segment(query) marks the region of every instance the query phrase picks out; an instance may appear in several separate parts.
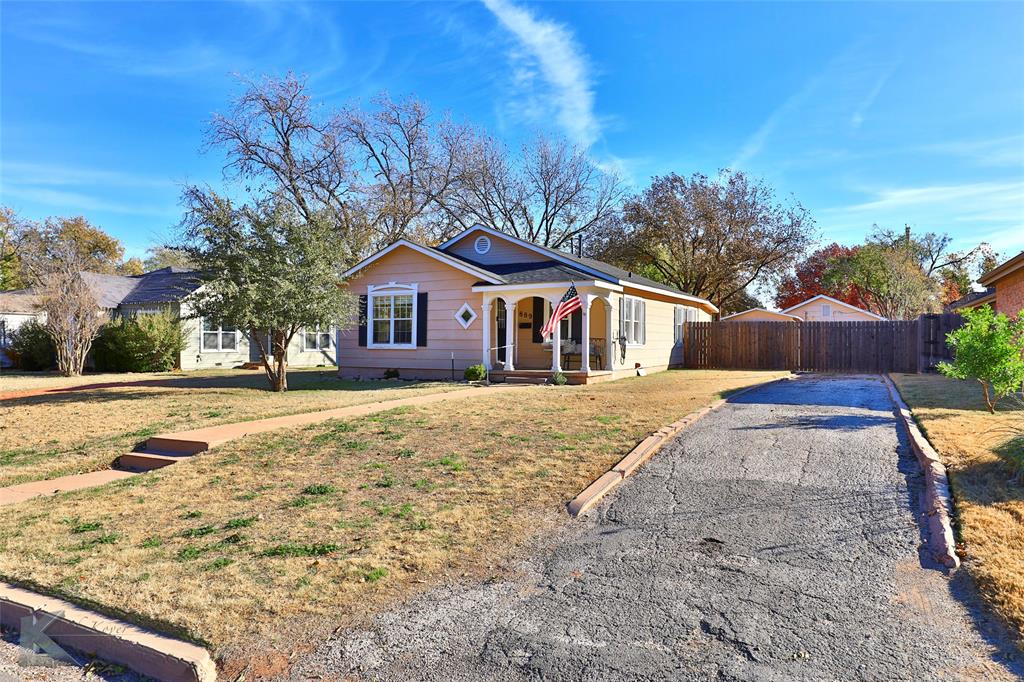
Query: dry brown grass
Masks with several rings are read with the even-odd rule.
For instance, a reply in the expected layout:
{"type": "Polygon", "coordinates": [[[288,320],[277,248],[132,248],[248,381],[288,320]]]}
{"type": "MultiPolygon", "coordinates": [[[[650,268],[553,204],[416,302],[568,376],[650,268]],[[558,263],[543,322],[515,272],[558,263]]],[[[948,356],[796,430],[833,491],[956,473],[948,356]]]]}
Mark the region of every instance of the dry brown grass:
{"type": "Polygon", "coordinates": [[[0,576],[36,586],[210,643],[218,652],[254,637],[267,645],[297,631],[314,636],[323,628],[362,618],[384,603],[458,573],[486,577],[519,548],[568,519],[563,505],[651,431],[705,404],[725,391],[774,378],[780,372],[674,371],[587,387],[526,387],[516,392],[412,408],[243,439],[170,468],[103,487],[0,509],[0,576]]]}
{"type": "Polygon", "coordinates": [[[986,600],[1024,637],[1024,486],[1015,477],[1009,460],[1015,456],[1024,457],[1024,443],[1013,442],[1010,427],[1024,428],[1024,411],[1009,402],[1000,403],[995,414],[986,412],[979,386],[975,382],[959,381],[933,375],[894,375],[899,390],[919,423],[947,466],[955,499],[959,538],[966,553],[966,565],[976,580],[986,600]]]}
{"type": "Polygon", "coordinates": [[[155,433],[347,406],[462,388],[465,384],[419,383],[396,381],[341,381],[330,370],[299,370],[288,373],[292,390],[282,395],[269,391],[262,372],[208,372],[176,376],[173,387],[127,386],[0,400],[0,486],[105,468],[117,457],[155,433]]]}
{"type": "Polygon", "coordinates": [[[53,372],[25,372],[17,370],[0,370],[0,394],[18,391],[65,388],[98,383],[123,383],[143,380],[206,377],[236,375],[240,372],[229,369],[212,369],[210,370],[198,370],[185,373],[179,371],[144,373],[89,373],[74,377],[65,377],[53,372]]]}

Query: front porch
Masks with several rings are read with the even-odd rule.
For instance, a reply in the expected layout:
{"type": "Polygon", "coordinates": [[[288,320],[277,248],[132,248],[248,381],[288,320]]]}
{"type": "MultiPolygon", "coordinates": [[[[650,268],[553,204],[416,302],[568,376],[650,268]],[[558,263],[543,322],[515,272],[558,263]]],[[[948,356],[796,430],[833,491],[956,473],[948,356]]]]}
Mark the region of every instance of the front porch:
{"type": "MultiPolygon", "coordinates": [[[[552,374],[551,369],[537,370],[517,370],[505,371],[500,369],[489,371],[490,382],[499,383],[522,383],[541,384],[548,383],[552,374]]],[[[599,383],[613,380],[614,376],[610,370],[592,370],[588,372],[576,371],[562,371],[569,385],[583,385],[599,383]]]]}
{"type": "Polygon", "coordinates": [[[618,286],[600,281],[576,283],[582,307],[555,327],[553,335],[542,337],[541,331],[555,307],[570,286],[570,282],[533,285],[480,286],[473,289],[483,294],[483,335],[482,362],[495,381],[516,380],[526,381],[562,371],[570,383],[583,384],[612,378],[614,344],[611,294],[618,286]]]}

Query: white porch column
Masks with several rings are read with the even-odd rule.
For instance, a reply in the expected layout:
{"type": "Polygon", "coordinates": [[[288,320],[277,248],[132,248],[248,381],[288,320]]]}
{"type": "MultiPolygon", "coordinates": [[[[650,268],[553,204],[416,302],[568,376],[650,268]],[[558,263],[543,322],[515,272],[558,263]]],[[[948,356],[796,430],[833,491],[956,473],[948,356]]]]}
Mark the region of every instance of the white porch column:
{"type": "Polygon", "coordinates": [[[590,336],[590,309],[591,303],[594,297],[588,294],[581,297],[583,306],[582,312],[581,339],[582,346],[581,351],[581,371],[585,373],[590,373],[590,346],[589,342],[590,336]]]}
{"type": "Polygon", "coordinates": [[[482,308],[482,322],[483,326],[482,341],[482,363],[488,371],[492,369],[490,348],[491,346],[491,328],[493,321],[491,314],[492,307],[490,298],[484,298],[482,308]]]}
{"type": "MultiPolygon", "coordinates": [[[[560,350],[561,341],[560,334],[561,323],[554,325],[552,336],[552,372],[557,373],[562,371],[561,365],[560,350]]],[[[552,311],[558,304],[561,299],[560,296],[549,301],[552,311]]]]}
{"type": "Polygon", "coordinates": [[[516,322],[517,318],[516,312],[517,300],[510,297],[505,297],[506,317],[505,362],[505,369],[509,371],[514,370],[514,362],[515,340],[517,332],[517,326],[516,322]]]}
{"type": "Polygon", "coordinates": [[[613,317],[613,308],[610,300],[606,298],[601,298],[605,307],[606,327],[606,362],[608,370],[613,370],[615,362],[615,353],[616,344],[613,338],[613,326],[614,322],[613,317]]]}

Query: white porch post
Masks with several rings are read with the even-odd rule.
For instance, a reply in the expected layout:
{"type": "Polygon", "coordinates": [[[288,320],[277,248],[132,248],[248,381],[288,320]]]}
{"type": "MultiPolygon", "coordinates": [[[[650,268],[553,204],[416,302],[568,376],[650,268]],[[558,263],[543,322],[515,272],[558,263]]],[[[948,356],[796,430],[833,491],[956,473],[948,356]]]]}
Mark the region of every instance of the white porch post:
{"type": "Polygon", "coordinates": [[[606,328],[606,362],[608,370],[613,370],[615,361],[614,351],[616,346],[613,336],[613,308],[610,300],[602,297],[602,301],[605,306],[606,328]]]}
{"type": "Polygon", "coordinates": [[[483,312],[482,317],[483,330],[482,337],[482,363],[488,371],[492,369],[490,348],[491,327],[493,323],[491,316],[491,299],[484,297],[482,308],[483,312]]]}
{"type": "Polygon", "coordinates": [[[517,300],[510,297],[505,297],[506,317],[505,362],[505,369],[509,371],[514,370],[514,360],[515,340],[517,331],[516,322],[517,318],[516,311],[517,300]]]}
{"type": "MultiPolygon", "coordinates": [[[[561,365],[560,350],[561,341],[560,334],[560,330],[561,324],[559,323],[554,325],[552,336],[552,372],[557,373],[562,371],[561,365]]],[[[550,304],[553,311],[561,299],[561,297],[550,300],[550,304]]]]}
{"type": "Polygon", "coordinates": [[[590,373],[590,365],[590,309],[591,303],[594,297],[589,294],[582,296],[583,310],[582,309],[581,340],[582,345],[581,352],[581,371],[585,373],[590,373]]]}

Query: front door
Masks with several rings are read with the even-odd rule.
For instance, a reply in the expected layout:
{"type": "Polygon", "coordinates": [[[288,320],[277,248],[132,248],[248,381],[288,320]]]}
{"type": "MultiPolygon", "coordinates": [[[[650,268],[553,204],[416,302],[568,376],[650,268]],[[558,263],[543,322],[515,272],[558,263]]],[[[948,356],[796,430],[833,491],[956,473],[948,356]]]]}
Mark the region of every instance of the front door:
{"type": "Polygon", "coordinates": [[[507,351],[507,318],[505,301],[498,298],[497,303],[494,307],[496,312],[496,334],[497,358],[499,362],[505,363],[507,351]]]}

